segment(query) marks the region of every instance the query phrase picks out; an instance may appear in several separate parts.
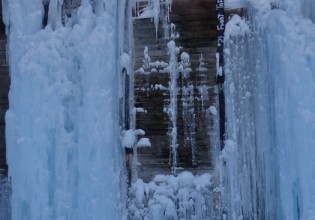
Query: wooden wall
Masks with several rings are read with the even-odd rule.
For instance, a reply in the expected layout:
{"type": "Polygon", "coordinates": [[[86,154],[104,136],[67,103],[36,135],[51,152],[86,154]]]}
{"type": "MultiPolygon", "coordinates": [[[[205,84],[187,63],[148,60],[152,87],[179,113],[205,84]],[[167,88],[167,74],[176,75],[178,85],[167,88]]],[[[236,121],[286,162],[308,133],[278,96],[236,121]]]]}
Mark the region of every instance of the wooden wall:
{"type": "MultiPolygon", "coordinates": [[[[190,56],[192,71],[187,81],[193,84],[194,102],[192,108],[195,114],[195,129],[197,156],[197,164],[192,164],[192,151],[189,146],[185,146],[184,135],[183,136],[185,124],[182,116],[183,106],[182,102],[183,94],[179,90],[178,101],[178,118],[177,122],[178,128],[178,163],[179,171],[184,170],[188,170],[194,173],[198,173],[209,172],[211,168],[209,132],[211,123],[211,118],[208,109],[214,102],[215,94],[214,88],[215,84],[216,60],[215,56],[216,48],[216,31],[215,0],[174,0],[173,3],[170,21],[176,25],[176,29],[179,33],[180,37],[175,40],[177,46],[182,47],[181,52],[187,52],[190,56]],[[202,103],[198,87],[203,85],[208,86],[208,98],[202,103]],[[209,69],[205,72],[200,72],[195,70],[199,65],[199,59],[201,52],[205,59],[206,63],[204,67],[209,69]]],[[[137,127],[145,130],[146,134],[151,140],[152,147],[139,149],[138,152],[139,161],[142,165],[139,168],[139,177],[148,180],[152,179],[155,175],[160,173],[169,174],[171,169],[169,162],[170,151],[169,146],[168,125],[169,121],[168,116],[163,110],[165,106],[169,103],[169,91],[154,88],[157,83],[167,88],[170,80],[168,73],[158,73],[142,74],[136,71],[135,78],[135,91],[136,107],[141,107],[147,110],[147,113],[137,113],[137,127]]],[[[164,32],[162,20],[159,24],[158,37],[156,41],[154,25],[150,19],[142,19],[140,20],[134,20],[135,56],[135,71],[143,65],[143,54],[144,46],[148,47],[151,61],[163,61],[168,62],[169,58],[167,54],[167,43],[170,40],[164,38],[164,32]]],[[[183,86],[183,82],[180,76],[178,82],[179,87],[183,86]]]]}

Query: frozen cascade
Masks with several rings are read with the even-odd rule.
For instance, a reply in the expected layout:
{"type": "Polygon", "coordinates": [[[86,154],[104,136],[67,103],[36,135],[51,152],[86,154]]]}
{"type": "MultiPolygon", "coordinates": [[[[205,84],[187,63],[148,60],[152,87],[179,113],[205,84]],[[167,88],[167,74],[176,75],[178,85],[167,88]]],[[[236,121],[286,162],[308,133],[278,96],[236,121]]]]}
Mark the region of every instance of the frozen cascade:
{"type": "Polygon", "coordinates": [[[314,108],[315,80],[315,56],[313,52],[315,48],[315,25],[310,20],[301,18],[300,14],[291,11],[289,5],[298,1],[282,1],[289,4],[281,6],[289,11],[266,8],[263,10],[253,3],[247,8],[251,25],[250,31],[246,22],[235,16],[227,26],[225,55],[226,59],[226,80],[225,85],[227,122],[225,148],[221,156],[222,179],[224,208],[223,212],[228,219],[302,219],[309,220],[314,218],[315,212],[315,195],[314,190],[315,180],[313,164],[315,160],[314,138],[315,130],[314,122],[315,118],[314,108]]]}
{"type": "MultiPolygon", "coordinates": [[[[122,149],[119,145],[119,99],[117,94],[119,65],[118,60],[119,38],[117,24],[117,7],[124,7],[123,1],[110,0],[106,2],[106,7],[94,14],[89,1],[82,1],[82,5],[77,12],[77,22],[70,26],[62,26],[51,20],[47,27],[42,30],[43,6],[41,0],[25,1],[21,0],[11,1],[4,0],[6,23],[10,25],[9,42],[11,74],[11,87],[9,95],[10,107],[6,115],[7,158],[9,165],[9,174],[12,179],[12,220],[55,219],[121,219],[126,212],[124,206],[124,191],[122,149]]],[[[56,20],[61,16],[58,7],[53,7],[50,12],[56,20]]],[[[51,0],[50,5],[58,5],[59,0],[51,0]]]]}

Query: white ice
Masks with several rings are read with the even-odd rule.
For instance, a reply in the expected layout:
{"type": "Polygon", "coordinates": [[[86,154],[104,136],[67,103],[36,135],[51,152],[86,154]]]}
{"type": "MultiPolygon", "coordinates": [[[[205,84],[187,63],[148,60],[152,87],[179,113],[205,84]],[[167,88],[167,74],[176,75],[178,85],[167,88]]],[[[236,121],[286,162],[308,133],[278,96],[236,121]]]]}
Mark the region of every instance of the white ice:
{"type": "Polygon", "coordinates": [[[315,179],[315,151],[314,147],[315,141],[314,111],[315,105],[315,56],[313,52],[315,48],[315,26],[310,15],[303,13],[307,8],[312,6],[310,1],[283,0],[272,2],[281,9],[272,9],[267,7],[260,7],[261,2],[252,1],[248,8],[249,22],[252,31],[245,33],[233,23],[227,26],[227,33],[230,33],[229,27],[237,32],[227,35],[225,52],[226,60],[226,80],[225,85],[227,126],[225,148],[222,154],[222,194],[225,202],[224,214],[227,219],[297,219],[310,220],[314,218],[315,210],[315,195],[314,191],[315,179]]]}
{"type": "Polygon", "coordinates": [[[125,203],[123,160],[123,150],[120,145],[119,116],[118,77],[121,67],[119,62],[120,52],[117,11],[124,1],[106,0],[106,8],[94,8],[98,13],[94,14],[89,1],[82,1],[83,6],[77,10],[77,22],[72,26],[63,27],[60,22],[61,16],[57,0],[50,0],[50,18],[48,27],[42,27],[43,7],[41,0],[18,0],[10,1],[4,0],[6,24],[10,25],[9,40],[11,85],[9,96],[10,105],[6,117],[7,156],[9,167],[9,175],[12,179],[12,220],[26,220],[43,219],[47,220],[66,219],[81,220],[92,219],[120,219],[126,214],[125,203]]]}

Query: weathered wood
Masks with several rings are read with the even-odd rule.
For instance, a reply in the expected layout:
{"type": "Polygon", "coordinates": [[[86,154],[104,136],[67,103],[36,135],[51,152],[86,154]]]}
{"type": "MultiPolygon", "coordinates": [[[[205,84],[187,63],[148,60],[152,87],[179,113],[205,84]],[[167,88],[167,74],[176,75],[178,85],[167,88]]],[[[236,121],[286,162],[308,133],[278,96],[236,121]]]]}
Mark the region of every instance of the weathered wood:
{"type": "MultiPolygon", "coordinates": [[[[196,126],[195,131],[197,151],[197,166],[192,166],[192,151],[190,147],[185,147],[184,134],[184,120],[182,115],[183,107],[181,90],[179,90],[178,99],[178,117],[177,121],[178,133],[178,166],[195,173],[209,172],[211,169],[211,164],[209,152],[210,144],[208,131],[208,127],[211,122],[211,118],[205,118],[207,109],[214,101],[215,96],[214,92],[216,64],[215,58],[216,48],[216,33],[215,4],[215,0],[174,0],[172,8],[171,22],[175,24],[180,36],[176,41],[176,45],[182,47],[182,51],[189,53],[190,57],[192,71],[188,79],[193,83],[194,89],[194,102],[193,107],[195,114],[195,122],[196,126]],[[208,86],[208,92],[209,100],[205,101],[203,108],[200,99],[201,95],[197,87],[202,85],[208,86]],[[199,59],[201,52],[206,62],[205,66],[209,70],[205,72],[199,72],[195,70],[199,65],[199,59]]],[[[160,84],[167,88],[170,80],[168,73],[152,73],[149,75],[138,74],[135,75],[135,92],[136,106],[145,108],[148,113],[137,113],[137,127],[146,130],[146,137],[150,138],[152,146],[151,148],[138,149],[138,154],[139,162],[143,165],[139,167],[139,176],[147,181],[151,179],[157,174],[170,174],[169,156],[170,156],[168,129],[169,122],[167,113],[163,112],[164,108],[168,105],[170,97],[170,91],[155,89],[155,84],[160,84]]],[[[135,70],[139,69],[143,64],[143,54],[144,46],[148,47],[151,61],[160,61],[169,62],[166,46],[169,40],[165,39],[163,30],[162,23],[159,24],[158,37],[156,40],[154,25],[150,19],[143,19],[134,21],[135,53],[135,70]]],[[[181,75],[178,80],[178,85],[181,86],[181,75]]]]}

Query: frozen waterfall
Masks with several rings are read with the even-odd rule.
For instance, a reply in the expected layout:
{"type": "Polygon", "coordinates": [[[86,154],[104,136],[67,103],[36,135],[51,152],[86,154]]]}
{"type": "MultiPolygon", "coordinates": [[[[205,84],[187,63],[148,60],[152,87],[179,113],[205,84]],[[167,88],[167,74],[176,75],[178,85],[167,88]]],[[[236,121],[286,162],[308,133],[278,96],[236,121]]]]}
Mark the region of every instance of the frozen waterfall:
{"type": "Polygon", "coordinates": [[[280,9],[263,7],[257,3],[248,3],[247,12],[249,20],[245,21],[235,15],[227,25],[225,54],[226,62],[226,83],[225,81],[227,129],[225,148],[222,154],[222,184],[224,188],[223,196],[225,204],[223,212],[227,219],[302,219],[309,220],[314,218],[315,212],[315,195],[314,191],[315,179],[315,148],[314,104],[315,100],[315,53],[315,26],[312,21],[301,17],[314,18],[308,14],[302,14],[313,2],[303,1],[304,5],[297,1],[279,1],[280,9]],[[301,7],[301,11],[290,10],[292,5],[301,7]]]}
{"type": "Polygon", "coordinates": [[[11,87],[9,95],[10,107],[6,115],[7,156],[9,167],[9,175],[12,179],[12,220],[57,219],[96,219],[120,219],[126,214],[125,201],[122,149],[119,144],[120,133],[119,122],[118,72],[120,65],[118,61],[119,35],[117,14],[118,8],[123,1],[110,0],[93,6],[87,1],[82,1],[82,5],[65,26],[61,25],[61,5],[63,1],[55,0],[50,1],[48,25],[43,27],[43,5],[41,0],[24,1],[20,0],[9,1],[3,0],[6,14],[6,22],[9,27],[9,42],[11,74],[11,87]]]}
{"type": "MultiPolygon", "coordinates": [[[[134,108],[132,64],[133,60],[132,15],[131,5],[138,1],[118,0],[86,0],[70,1],[79,4],[73,8],[66,8],[63,0],[2,0],[4,22],[7,28],[11,84],[9,96],[10,105],[6,117],[6,141],[10,180],[0,179],[0,218],[7,218],[12,212],[12,220],[64,220],[175,219],[242,219],[261,220],[266,219],[313,220],[315,215],[315,20],[315,4],[313,0],[229,0],[227,6],[232,7],[244,7],[246,18],[234,15],[226,26],[224,55],[225,59],[225,80],[224,84],[226,128],[224,149],[219,153],[219,115],[215,106],[209,108],[213,122],[210,132],[214,171],[198,176],[186,171],[177,173],[177,118],[182,115],[177,113],[178,100],[182,102],[186,142],[191,146],[194,165],[195,131],[193,104],[193,90],[189,81],[182,89],[177,82],[179,63],[177,59],[180,49],[172,39],[168,44],[170,62],[156,62],[170,73],[169,89],[171,94],[168,115],[170,123],[170,143],[172,175],[157,175],[151,182],[145,183],[136,177],[128,189],[124,150],[121,143],[122,127],[121,114],[128,115],[128,128],[135,139],[135,132],[144,133],[141,129],[135,130],[135,111],[146,111],[141,108],[134,108]],[[183,93],[182,99],[177,99],[180,88],[183,93]],[[11,207],[7,196],[11,194],[11,207]]],[[[150,0],[150,7],[136,16],[152,18],[158,34],[159,9],[161,2],[167,4],[166,21],[170,19],[171,1],[150,0]]],[[[189,55],[183,52],[182,61],[190,74],[189,55]]],[[[146,47],[144,67],[152,67],[146,47]]],[[[138,143],[139,147],[152,145],[144,138],[138,143]]],[[[206,84],[199,88],[201,94],[206,96],[206,84]]],[[[197,71],[203,71],[203,56],[197,71]]],[[[130,166],[141,166],[135,158],[130,166]]]]}

